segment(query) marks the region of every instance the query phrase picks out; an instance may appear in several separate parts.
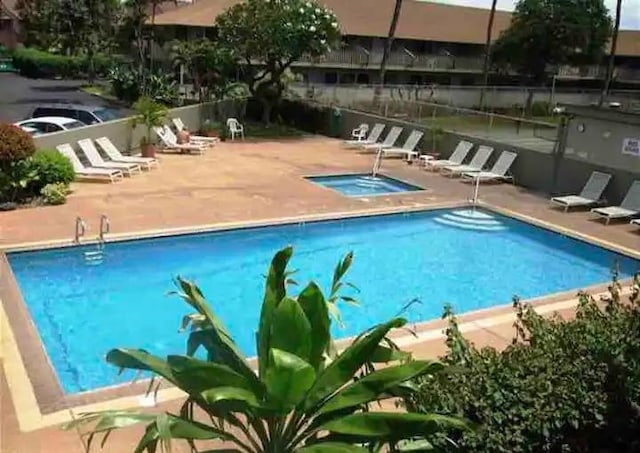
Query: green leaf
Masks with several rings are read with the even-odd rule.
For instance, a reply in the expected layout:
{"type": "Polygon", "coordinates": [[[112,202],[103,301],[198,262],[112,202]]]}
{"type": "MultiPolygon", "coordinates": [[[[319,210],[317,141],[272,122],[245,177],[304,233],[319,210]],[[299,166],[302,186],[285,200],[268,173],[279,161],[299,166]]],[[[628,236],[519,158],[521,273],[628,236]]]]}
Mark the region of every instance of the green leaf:
{"type": "Polygon", "coordinates": [[[176,385],[175,378],[168,363],[162,359],[143,350],[127,349],[113,349],[107,353],[106,360],[109,363],[122,369],[131,369],[143,371],[150,371],[166,379],[176,385]]]}
{"type": "Polygon", "coordinates": [[[158,441],[162,442],[169,447],[171,439],[196,440],[209,440],[214,439],[231,440],[230,436],[218,429],[200,422],[184,420],[172,414],[166,413],[155,416],[156,420],[147,427],[145,434],[141,439],[133,453],[141,453],[146,449],[152,449],[148,451],[155,451],[158,441]]]}
{"type": "Polygon", "coordinates": [[[297,301],[285,297],[276,308],[273,314],[270,348],[285,351],[295,355],[306,361],[309,359],[311,350],[311,327],[303,309],[297,301]]]}
{"type": "Polygon", "coordinates": [[[327,304],[321,291],[317,285],[312,282],[300,293],[297,299],[305,314],[310,324],[311,330],[310,341],[311,339],[311,349],[309,355],[309,363],[317,372],[323,362],[323,355],[331,340],[330,327],[330,321],[327,304]]]}
{"type": "Polygon", "coordinates": [[[258,408],[260,407],[259,402],[253,392],[237,387],[228,386],[226,387],[218,387],[207,390],[200,394],[201,398],[208,404],[213,405],[225,401],[237,401],[245,403],[250,406],[258,408]]]}
{"type": "Polygon", "coordinates": [[[371,450],[361,447],[344,443],[334,442],[324,442],[301,448],[296,450],[297,453],[367,453],[371,450]]]}
{"type": "Polygon", "coordinates": [[[356,371],[361,368],[363,364],[367,362],[382,340],[391,329],[401,327],[407,323],[403,318],[396,318],[384,324],[380,324],[368,333],[358,339],[338,356],[318,377],[315,384],[310,390],[305,406],[307,410],[311,408],[329,396],[351,379],[356,371]]]}
{"type": "Polygon", "coordinates": [[[277,252],[273,259],[266,279],[265,292],[261,313],[257,338],[257,348],[259,364],[259,375],[263,377],[268,366],[269,354],[269,350],[271,346],[271,335],[272,331],[271,327],[273,314],[280,302],[286,295],[286,268],[293,252],[293,248],[289,246],[277,252]]]}
{"type": "Polygon", "coordinates": [[[432,414],[374,412],[366,412],[348,415],[339,419],[324,424],[319,428],[334,433],[347,435],[364,436],[374,439],[389,441],[405,439],[416,437],[422,437],[448,430],[468,430],[468,425],[458,418],[432,414]]]}
{"type": "Polygon", "coordinates": [[[370,362],[375,363],[386,363],[394,361],[399,361],[406,360],[411,357],[411,353],[406,352],[396,348],[380,345],[379,345],[373,353],[369,359],[370,362]]]}
{"type": "Polygon", "coordinates": [[[212,360],[223,363],[249,379],[257,379],[255,374],[247,364],[243,355],[235,343],[224,325],[210,308],[200,289],[193,283],[178,277],[175,284],[183,291],[178,295],[207,319],[206,320],[211,327],[193,332],[189,335],[187,347],[187,355],[192,355],[201,344],[207,349],[212,360]]]}
{"type": "Polygon", "coordinates": [[[271,349],[271,359],[266,374],[265,381],[271,404],[281,410],[289,411],[299,403],[304,397],[309,388],[312,386],[316,376],[313,368],[305,361],[296,355],[277,349],[271,349]]]}
{"type": "Polygon", "coordinates": [[[256,393],[257,399],[262,395],[263,389],[259,382],[254,380],[249,380],[226,365],[204,361],[190,357],[173,355],[175,356],[168,356],[167,360],[177,384],[183,390],[191,394],[198,394],[208,389],[216,387],[234,386],[240,388],[256,393]]]}
{"type": "Polygon", "coordinates": [[[372,372],[361,379],[351,384],[337,393],[323,405],[318,414],[322,414],[347,408],[357,406],[377,400],[382,397],[386,397],[385,392],[406,381],[427,374],[431,374],[441,370],[443,366],[437,362],[419,361],[414,361],[406,364],[386,368],[372,372]]]}

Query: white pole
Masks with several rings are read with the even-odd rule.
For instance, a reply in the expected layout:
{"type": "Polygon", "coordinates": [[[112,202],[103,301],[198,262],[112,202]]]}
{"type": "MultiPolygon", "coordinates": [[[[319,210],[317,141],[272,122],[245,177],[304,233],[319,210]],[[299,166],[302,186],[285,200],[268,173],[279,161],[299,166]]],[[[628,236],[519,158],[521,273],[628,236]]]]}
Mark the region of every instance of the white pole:
{"type": "Polygon", "coordinates": [[[474,193],[473,198],[473,203],[474,209],[477,204],[479,192],[480,179],[480,175],[478,172],[478,175],[476,177],[474,193]]]}

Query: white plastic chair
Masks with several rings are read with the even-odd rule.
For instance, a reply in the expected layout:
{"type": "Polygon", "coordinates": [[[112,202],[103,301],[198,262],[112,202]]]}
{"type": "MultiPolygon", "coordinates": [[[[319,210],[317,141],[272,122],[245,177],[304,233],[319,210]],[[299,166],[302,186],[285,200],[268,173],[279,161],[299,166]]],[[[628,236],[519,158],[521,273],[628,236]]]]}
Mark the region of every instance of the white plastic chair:
{"type": "Polygon", "coordinates": [[[228,118],[226,124],[231,134],[231,140],[235,140],[236,135],[240,135],[244,140],[244,129],[242,124],[235,118],[228,118]]]}
{"type": "Polygon", "coordinates": [[[361,123],[356,129],[353,129],[351,135],[352,139],[356,140],[357,141],[361,141],[365,140],[367,134],[369,129],[369,125],[365,123],[361,123]]]}

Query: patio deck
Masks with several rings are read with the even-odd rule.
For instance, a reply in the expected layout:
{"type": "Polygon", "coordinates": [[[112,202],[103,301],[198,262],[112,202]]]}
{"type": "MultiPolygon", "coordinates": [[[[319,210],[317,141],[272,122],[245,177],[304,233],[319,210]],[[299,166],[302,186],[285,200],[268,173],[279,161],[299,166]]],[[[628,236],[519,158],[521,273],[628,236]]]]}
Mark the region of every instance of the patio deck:
{"type": "MultiPolygon", "coordinates": [[[[471,185],[423,171],[415,165],[409,166],[399,160],[384,160],[382,173],[425,187],[426,191],[358,199],[344,197],[338,193],[306,181],[302,175],[370,172],[374,156],[342,149],[336,140],[311,136],[304,139],[220,144],[203,156],[163,155],[159,169],[117,184],[76,183],[66,205],[0,212],[0,249],[25,243],[72,240],[76,215],[89,222],[88,239],[96,237],[101,213],[109,216],[113,235],[156,230],[323,214],[330,216],[342,213],[397,208],[430,207],[464,202],[473,194],[471,185]]],[[[61,431],[48,425],[64,418],[65,412],[45,419],[35,412],[26,413],[21,409],[30,404],[29,383],[9,379],[20,365],[16,360],[14,336],[6,328],[2,330],[0,386],[0,451],[27,453],[45,451],[83,452],[83,446],[77,433],[61,431]]],[[[586,212],[573,212],[569,214],[550,208],[546,197],[509,185],[482,185],[480,199],[491,206],[628,250],[640,251],[640,229],[628,224],[605,225],[586,212]]],[[[510,342],[512,334],[510,309],[503,307],[461,317],[469,339],[479,344],[501,346],[510,342]]],[[[421,341],[407,341],[407,347],[421,357],[435,357],[445,350],[438,332],[443,327],[440,320],[421,327],[421,341]]],[[[112,436],[107,447],[109,452],[129,452],[140,429],[131,429],[112,436]]],[[[560,303],[549,307],[569,317],[573,306],[571,301],[560,303]]],[[[161,403],[160,409],[177,409],[178,402],[161,403]]],[[[6,320],[0,309],[0,322],[6,320]]]]}

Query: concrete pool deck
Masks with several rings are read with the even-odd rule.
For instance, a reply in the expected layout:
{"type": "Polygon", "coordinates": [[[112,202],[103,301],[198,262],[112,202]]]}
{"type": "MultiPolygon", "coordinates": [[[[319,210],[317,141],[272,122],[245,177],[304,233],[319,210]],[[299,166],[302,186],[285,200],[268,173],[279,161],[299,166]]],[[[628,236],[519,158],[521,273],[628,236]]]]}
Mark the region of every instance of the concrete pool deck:
{"type": "MultiPolygon", "coordinates": [[[[143,232],[153,234],[160,230],[215,226],[236,226],[247,222],[268,223],[277,219],[304,219],[379,212],[383,211],[443,207],[464,203],[473,194],[471,185],[423,171],[415,165],[409,166],[399,160],[385,160],[382,169],[384,174],[424,187],[425,191],[365,198],[349,198],[305,180],[302,175],[369,172],[374,156],[342,149],[337,140],[310,136],[304,139],[220,144],[203,156],[161,155],[161,168],[117,184],[76,183],[67,205],[19,210],[0,214],[0,250],[35,243],[72,243],[75,217],[80,216],[89,223],[88,238],[95,239],[101,213],[110,216],[113,237],[143,232]]],[[[30,382],[24,379],[24,369],[15,337],[4,313],[0,311],[2,337],[0,385],[2,427],[0,448],[1,452],[84,451],[78,433],[61,431],[55,427],[49,427],[70,418],[70,413],[65,410],[43,415],[35,401],[30,382]]],[[[605,225],[585,212],[566,213],[549,207],[547,198],[509,185],[484,186],[480,190],[480,199],[491,207],[505,213],[597,242],[630,254],[640,251],[640,229],[628,224],[605,225]]],[[[461,317],[467,337],[478,344],[500,346],[508,344],[512,336],[512,314],[508,308],[503,307],[461,317]]],[[[435,357],[443,352],[441,322],[435,321],[421,326],[419,341],[405,339],[405,346],[421,357],[435,357]]],[[[121,435],[114,435],[108,445],[108,451],[129,451],[140,430],[132,429],[121,435]]],[[[576,300],[570,295],[560,301],[556,299],[549,303],[536,302],[548,310],[570,316],[576,300]]],[[[101,408],[137,405],[137,398],[119,395],[119,401],[100,404],[101,408]]],[[[180,396],[174,389],[167,389],[162,397],[168,401],[180,396]]],[[[180,402],[172,401],[160,406],[174,410],[180,402]]]]}

